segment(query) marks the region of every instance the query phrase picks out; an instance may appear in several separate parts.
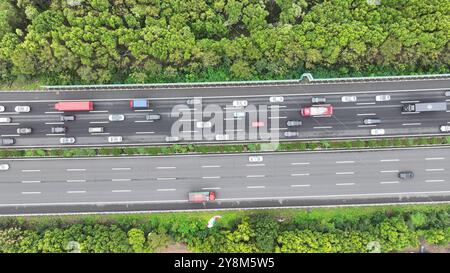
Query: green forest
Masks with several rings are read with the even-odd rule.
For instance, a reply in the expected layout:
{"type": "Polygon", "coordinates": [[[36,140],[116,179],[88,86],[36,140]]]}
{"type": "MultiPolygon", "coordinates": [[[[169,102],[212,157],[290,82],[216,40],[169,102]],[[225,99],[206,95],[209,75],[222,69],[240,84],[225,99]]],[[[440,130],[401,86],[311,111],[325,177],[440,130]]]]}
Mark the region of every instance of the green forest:
{"type": "Polygon", "coordinates": [[[450,1],[437,0],[187,0],[0,0],[0,84],[5,87],[17,81],[26,82],[36,81],[46,84],[133,83],[212,81],[299,78],[302,72],[311,72],[316,77],[360,76],[446,73],[450,72],[450,1]]]}
{"type": "Polygon", "coordinates": [[[376,207],[260,210],[256,211],[229,211],[106,215],[74,216],[18,217],[0,217],[0,253],[21,252],[87,252],[91,253],[160,252],[176,242],[187,246],[187,251],[193,252],[248,253],[308,253],[321,252],[330,253],[393,252],[404,251],[409,248],[416,251],[421,243],[448,248],[450,241],[450,205],[418,205],[414,206],[376,207]],[[215,215],[221,216],[211,229],[207,227],[208,220],[215,215]]]}

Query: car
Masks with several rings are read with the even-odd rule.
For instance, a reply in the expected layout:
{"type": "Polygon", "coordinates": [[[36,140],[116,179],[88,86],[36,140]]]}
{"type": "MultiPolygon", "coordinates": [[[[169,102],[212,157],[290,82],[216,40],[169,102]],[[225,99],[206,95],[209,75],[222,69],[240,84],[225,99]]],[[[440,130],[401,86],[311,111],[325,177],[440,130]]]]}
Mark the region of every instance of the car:
{"type": "Polygon", "coordinates": [[[0,165],[0,171],[5,171],[9,170],[9,164],[5,163],[1,164],[0,165]]]}
{"type": "Polygon", "coordinates": [[[313,97],[311,100],[312,103],[326,103],[326,98],[322,97],[313,97]]]}
{"type": "Polygon", "coordinates": [[[69,121],[73,121],[75,120],[75,116],[73,115],[61,115],[60,117],[60,121],[62,122],[69,121]]]}
{"type": "Polygon", "coordinates": [[[67,130],[67,128],[65,127],[52,127],[51,130],[52,133],[65,133],[67,130]]]}
{"type": "Polygon", "coordinates": [[[215,140],[218,141],[230,140],[229,139],[229,135],[225,134],[219,134],[215,136],[215,140]]]}
{"type": "Polygon", "coordinates": [[[31,134],[32,132],[32,128],[17,128],[17,134],[31,134]]]}
{"type": "Polygon", "coordinates": [[[115,121],[123,121],[125,119],[124,115],[120,114],[111,114],[113,115],[109,115],[109,120],[114,122],[115,121]]]}
{"type": "Polygon", "coordinates": [[[244,107],[248,105],[248,101],[246,100],[235,100],[232,105],[235,107],[244,107]]]}
{"type": "Polygon", "coordinates": [[[443,125],[441,126],[440,127],[440,131],[443,132],[450,132],[450,126],[448,125],[443,125]]]}
{"type": "Polygon", "coordinates": [[[376,124],[380,124],[381,122],[382,121],[378,118],[367,118],[363,120],[363,124],[368,125],[376,124]]]}
{"type": "Polygon", "coordinates": [[[269,100],[271,103],[275,103],[280,102],[278,103],[284,102],[284,97],[280,96],[273,96],[269,98],[269,100]]]}
{"type": "Polygon", "coordinates": [[[15,112],[20,112],[18,113],[25,112],[30,112],[31,109],[30,106],[16,106],[15,108],[15,112]]]}
{"type": "Polygon", "coordinates": [[[264,126],[264,122],[260,121],[254,121],[256,122],[252,122],[251,125],[253,128],[257,128],[262,127],[264,126]]]}
{"type": "Polygon", "coordinates": [[[343,96],[341,99],[342,102],[355,102],[357,101],[357,97],[355,96],[343,96]]]}
{"type": "Polygon", "coordinates": [[[383,135],[385,134],[385,130],[383,129],[371,129],[370,132],[371,135],[383,135]]]}
{"type": "Polygon", "coordinates": [[[197,128],[210,128],[212,127],[212,123],[208,121],[209,122],[197,122],[196,125],[197,128]]]}
{"type": "Polygon", "coordinates": [[[401,179],[410,179],[414,178],[414,173],[411,171],[402,171],[398,173],[398,177],[401,179]]]}
{"type": "Polygon", "coordinates": [[[245,118],[246,114],[246,112],[234,112],[233,116],[236,118],[245,118]]]}
{"type": "Polygon", "coordinates": [[[287,137],[294,137],[299,136],[299,132],[293,131],[286,131],[285,133],[284,131],[284,136],[287,137]]]}
{"type": "Polygon", "coordinates": [[[10,117],[0,117],[0,123],[10,123],[12,121],[10,117]]]}
{"type": "Polygon", "coordinates": [[[75,138],[73,137],[63,137],[59,139],[61,145],[62,144],[71,144],[75,143],[75,138]]]}
{"type": "Polygon", "coordinates": [[[390,101],[391,98],[390,95],[385,94],[383,95],[377,95],[375,98],[375,100],[379,102],[386,101],[390,101]]]}
{"type": "Polygon", "coordinates": [[[201,99],[197,98],[192,98],[194,99],[188,99],[186,102],[186,104],[191,105],[199,104],[201,103],[201,99]]]}
{"type": "Polygon", "coordinates": [[[103,133],[104,131],[104,127],[89,127],[88,130],[89,133],[103,133]]]}
{"type": "Polygon", "coordinates": [[[176,136],[167,136],[166,138],[165,136],[165,141],[168,142],[176,142],[180,141],[180,137],[176,136]]]}
{"type": "Polygon", "coordinates": [[[302,125],[302,121],[298,120],[290,120],[286,122],[286,126],[291,127],[297,126],[301,126],[302,125]]]}
{"type": "Polygon", "coordinates": [[[450,91],[446,91],[445,94],[445,96],[450,96],[450,91]]]}
{"type": "Polygon", "coordinates": [[[4,112],[5,111],[5,107],[1,105],[0,106],[0,112],[4,112]]]}
{"type": "Polygon", "coordinates": [[[0,145],[2,145],[6,146],[15,144],[15,139],[13,138],[1,138],[0,141],[0,145]]]}
{"type": "Polygon", "coordinates": [[[149,114],[147,115],[146,116],[146,120],[159,120],[161,119],[161,115],[157,114],[149,114]]]}
{"type": "Polygon", "coordinates": [[[123,140],[122,136],[109,136],[108,138],[108,142],[111,143],[119,143],[123,141],[123,140]]]}
{"type": "Polygon", "coordinates": [[[249,156],[248,159],[249,162],[262,162],[263,160],[263,156],[249,156]]]}
{"type": "Polygon", "coordinates": [[[318,104],[314,105],[308,106],[301,108],[300,112],[301,116],[306,117],[331,117],[333,114],[333,106],[329,104],[318,104]]]}

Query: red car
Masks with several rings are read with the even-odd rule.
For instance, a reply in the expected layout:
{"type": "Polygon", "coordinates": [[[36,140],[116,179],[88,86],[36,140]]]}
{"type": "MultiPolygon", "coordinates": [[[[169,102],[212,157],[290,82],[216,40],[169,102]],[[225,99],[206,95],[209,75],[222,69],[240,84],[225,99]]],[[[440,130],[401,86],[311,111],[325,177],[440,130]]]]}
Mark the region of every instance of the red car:
{"type": "Polygon", "coordinates": [[[261,127],[265,126],[264,125],[264,122],[258,121],[260,122],[252,122],[252,127],[256,128],[261,127]]]}

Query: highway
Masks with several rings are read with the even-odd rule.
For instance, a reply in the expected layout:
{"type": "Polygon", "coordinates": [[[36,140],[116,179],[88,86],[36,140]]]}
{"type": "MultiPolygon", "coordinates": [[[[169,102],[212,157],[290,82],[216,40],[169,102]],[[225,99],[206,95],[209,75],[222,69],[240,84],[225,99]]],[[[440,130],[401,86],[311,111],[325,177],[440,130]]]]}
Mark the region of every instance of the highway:
{"type": "Polygon", "coordinates": [[[448,200],[450,195],[450,148],[402,149],[377,151],[262,153],[263,162],[250,163],[248,157],[254,154],[156,156],[152,157],[63,159],[3,159],[0,163],[9,163],[10,169],[0,175],[0,214],[126,211],[149,210],[259,207],[263,206],[276,207],[294,205],[348,204],[357,203],[371,204],[386,200],[393,202],[448,200]],[[187,192],[200,190],[217,192],[217,200],[211,203],[195,204],[187,202],[187,192]],[[397,178],[398,171],[413,171],[416,175],[411,181],[397,178]]]}
{"type": "Polygon", "coordinates": [[[287,131],[299,131],[299,136],[289,139],[358,138],[370,137],[370,129],[381,128],[386,130],[386,136],[440,135],[439,126],[450,124],[450,110],[443,112],[411,114],[402,114],[400,108],[403,103],[412,102],[445,101],[450,105],[450,97],[445,97],[444,92],[450,89],[450,78],[435,79],[371,82],[278,85],[253,87],[249,86],[236,87],[170,88],[124,91],[119,90],[107,91],[63,91],[59,90],[41,91],[0,91],[0,105],[5,106],[5,111],[0,113],[0,117],[12,117],[12,123],[0,123],[0,136],[15,138],[16,144],[12,147],[59,147],[59,137],[76,137],[76,143],[70,146],[129,145],[164,144],[166,136],[172,135],[171,129],[178,119],[188,122],[189,126],[180,130],[179,134],[185,142],[218,142],[213,140],[215,135],[220,134],[234,135],[239,133],[244,137],[238,141],[254,141],[248,133],[251,122],[263,119],[266,113],[268,118],[265,122],[264,130],[275,133],[282,140],[288,139],[282,134],[287,131]],[[54,105],[57,101],[89,100],[94,102],[94,110],[89,112],[65,112],[76,116],[76,121],[60,122],[59,118],[62,112],[55,111],[54,105]],[[334,105],[334,116],[327,118],[301,117],[299,111],[301,107],[310,105],[312,96],[326,97],[328,103],[334,105]],[[214,105],[229,113],[217,119],[225,122],[223,130],[213,131],[198,129],[194,123],[200,121],[209,121],[211,111],[205,108],[201,117],[200,109],[214,105]],[[259,116],[251,114],[259,109],[250,110],[245,119],[233,117],[233,113],[242,110],[231,106],[233,100],[246,99],[250,106],[260,107],[259,116]],[[142,110],[130,110],[129,101],[134,98],[144,98],[150,100],[150,108],[142,110]],[[31,113],[15,113],[13,108],[18,105],[31,105],[31,113]],[[125,114],[125,122],[110,122],[107,117],[111,114],[125,114]],[[379,117],[382,122],[377,125],[363,125],[363,118],[379,117]],[[186,99],[200,96],[203,100],[203,105],[186,105],[186,99]],[[296,128],[288,128],[285,123],[289,120],[302,120],[303,126],[296,128]],[[66,126],[69,130],[64,134],[51,134],[51,127],[66,126]],[[123,143],[111,144],[107,142],[107,136],[123,136],[123,143]],[[380,94],[389,94],[392,100],[384,102],[375,102],[375,96],[380,94]],[[145,121],[145,114],[161,114],[161,121],[145,121]],[[29,135],[18,135],[16,130],[23,127],[33,128],[33,133],[29,135]],[[284,96],[284,103],[269,103],[269,96],[284,96]],[[342,102],[341,97],[345,95],[354,95],[358,98],[357,102],[342,102]],[[104,133],[89,134],[88,127],[105,127],[104,133]],[[202,132],[202,137],[192,140],[193,136],[202,132]],[[172,113],[184,113],[180,118],[172,113]],[[238,125],[243,121],[243,127],[238,125]],[[177,110],[173,111],[175,105],[177,110]]]}

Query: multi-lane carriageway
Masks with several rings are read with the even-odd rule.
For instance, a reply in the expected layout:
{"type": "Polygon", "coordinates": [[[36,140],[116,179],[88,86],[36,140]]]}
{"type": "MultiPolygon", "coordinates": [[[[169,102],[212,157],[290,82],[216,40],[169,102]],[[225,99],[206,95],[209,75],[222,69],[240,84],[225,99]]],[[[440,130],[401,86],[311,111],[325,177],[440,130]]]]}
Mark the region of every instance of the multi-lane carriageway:
{"type": "MultiPolygon", "coordinates": [[[[450,98],[443,95],[449,88],[450,82],[448,78],[433,79],[375,82],[316,84],[303,84],[284,86],[276,86],[214,87],[196,88],[123,91],[16,91],[0,93],[0,105],[4,105],[6,109],[0,116],[8,116],[12,118],[12,124],[0,124],[0,136],[5,137],[12,137],[16,139],[15,147],[38,146],[59,146],[59,138],[63,135],[51,133],[51,127],[65,125],[68,129],[64,136],[76,138],[76,145],[84,146],[93,145],[107,145],[107,136],[123,136],[124,142],[115,145],[146,144],[163,144],[166,136],[170,135],[171,127],[178,118],[170,116],[174,105],[185,105],[187,99],[194,97],[202,97],[204,107],[210,104],[216,104],[229,111],[239,111],[231,106],[233,100],[243,99],[256,106],[267,105],[269,121],[266,125],[269,132],[275,131],[280,133],[280,138],[284,140],[283,131],[299,130],[298,139],[317,138],[356,138],[369,137],[371,128],[382,128],[386,130],[386,136],[401,135],[428,135],[441,134],[438,126],[450,123],[450,112],[410,114],[401,114],[400,108],[403,102],[447,101],[450,105],[450,98]],[[54,111],[55,102],[66,100],[88,100],[94,102],[94,110],[86,113],[64,113],[76,115],[76,121],[61,123],[58,118],[62,113],[54,111]],[[329,118],[301,118],[299,112],[301,106],[310,105],[312,96],[326,97],[328,102],[334,106],[334,115],[329,118]],[[134,98],[145,98],[150,100],[150,108],[146,110],[134,110],[129,108],[129,100],[134,98]],[[378,125],[363,125],[363,118],[376,117],[381,118],[382,123],[378,125]],[[14,113],[15,105],[31,105],[31,113],[14,113]],[[107,117],[111,114],[125,114],[125,122],[110,122],[107,117]],[[30,135],[17,136],[16,130],[20,127],[30,127],[35,131],[30,135]],[[303,120],[303,126],[293,129],[286,127],[287,120],[303,120]],[[145,120],[145,115],[150,113],[160,113],[163,119],[154,122],[145,120]],[[374,102],[377,94],[389,94],[392,100],[385,102],[374,102]],[[340,100],[343,95],[356,95],[359,101],[345,103],[340,100]],[[98,134],[88,134],[88,127],[105,127],[105,132],[98,134]],[[284,96],[284,103],[269,103],[269,96],[284,96]],[[270,121],[278,121],[278,125],[272,126],[270,121]],[[273,114],[276,107],[279,114],[273,114]]],[[[194,126],[198,119],[192,118],[192,129],[181,132],[182,137],[193,134],[200,130],[194,126]]],[[[237,128],[235,120],[235,128],[224,128],[225,132],[215,132],[213,127],[213,134],[233,134],[243,129],[237,128]]],[[[196,106],[186,105],[182,111],[193,111],[196,106]]],[[[251,120],[247,120],[246,131],[251,120]]],[[[206,116],[202,121],[208,121],[206,116]]]]}
{"type": "Polygon", "coordinates": [[[441,148],[384,150],[360,152],[327,152],[263,153],[263,162],[250,163],[248,158],[252,154],[160,156],[151,157],[63,159],[9,159],[10,170],[0,175],[0,214],[20,213],[81,212],[121,211],[247,207],[303,205],[340,204],[391,202],[401,202],[447,200],[450,193],[450,168],[448,162],[450,158],[450,148],[441,148]],[[215,202],[200,204],[189,204],[187,200],[188,192],[197,190],[214,191],[218,194],[215,202]],[[415,177],[409,180],[398,179],[397,172],[406,170],[414,171],[415,177]]]}

